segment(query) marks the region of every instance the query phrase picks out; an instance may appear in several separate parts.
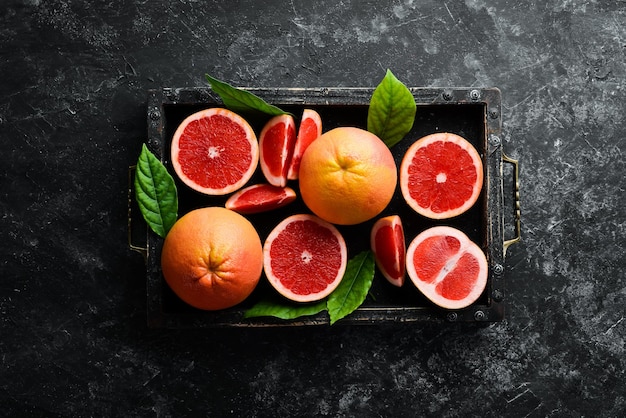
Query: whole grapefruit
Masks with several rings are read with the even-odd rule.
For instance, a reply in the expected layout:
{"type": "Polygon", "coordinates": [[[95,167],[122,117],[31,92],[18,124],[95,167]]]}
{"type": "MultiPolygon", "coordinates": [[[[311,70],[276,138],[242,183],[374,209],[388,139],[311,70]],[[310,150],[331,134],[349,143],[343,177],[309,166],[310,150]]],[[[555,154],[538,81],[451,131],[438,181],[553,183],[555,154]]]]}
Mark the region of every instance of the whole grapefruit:
{"type": "Polygon", "coordinates": [[[391,150],[375,135],[357,127],[338,127],[323,134],[309,145],[302,157],[299,174],[300,190],[303,201],[311,211],[321,218],[331,223],[342,225],[351,225],[365,222],[382,212],[392,199],[397,182],[397,169],[391,150]]]}
{"type": "Polygon", "coordinates": [[[251,223],[240,214],[222,207],[209,207],[194,210],[186,214],[177,221],[167,235],[162,248],[161,263],[164,278],[174,293],[191,306],[205,310],[216,310],[229,308],[241,302],[248,297],[255,288],[261,276],[263,267],[263,252],[260,237],[251,223]]]}

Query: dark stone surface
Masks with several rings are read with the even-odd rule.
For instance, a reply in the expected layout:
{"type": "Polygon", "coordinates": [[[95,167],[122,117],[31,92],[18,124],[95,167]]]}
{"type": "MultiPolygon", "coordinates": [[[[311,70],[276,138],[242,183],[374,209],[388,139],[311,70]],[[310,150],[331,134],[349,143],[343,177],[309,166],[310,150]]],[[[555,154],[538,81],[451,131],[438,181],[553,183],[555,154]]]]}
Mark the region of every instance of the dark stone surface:
{"type": "Polygon", "coordinates": [[[626,311],[624,189],[626,3],[620,0],[511,2],[506,0],[288,2],[267,6],[257,2],[146,1],[12,0],[0,8],[0,252],[0,415],[7,416],[345,416],[623,416],[626,410],[625,357],[626,311]],[[522,243],[511,248],[506,262],[508,320],[484,327],[422,324],[294,329],[153,330],[146,328],[145,273],[143,258],[127,249],[127,167],[135,162],[145,135],[146,91],[151,88],[205,86],[204,72],[241,86],[375,86],[388,67],[409,86],[498,86],[503,92],[504,150],[521,163],[522,243]]]}

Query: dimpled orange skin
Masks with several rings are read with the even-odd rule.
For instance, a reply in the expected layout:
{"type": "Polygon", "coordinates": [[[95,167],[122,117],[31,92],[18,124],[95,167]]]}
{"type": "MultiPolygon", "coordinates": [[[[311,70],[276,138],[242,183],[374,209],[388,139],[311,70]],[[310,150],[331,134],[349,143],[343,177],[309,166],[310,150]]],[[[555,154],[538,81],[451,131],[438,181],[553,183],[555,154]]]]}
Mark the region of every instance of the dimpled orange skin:
{"type": "Polygon", "coordinates": [[[301,195],[308,208],[319,217],[333,224],[350,225],[361,223],[373,218],[385,209],[393,197],[397,182],[397,169],[391,150],[375,135],[362,129],[353,127],[339,127],[324,133],[309,146],[302,157],[299,184],[301,195]]]}
{"type": "Polygon", "coordinates": [[[249,296],[255,288],[261,276],[263,265],[262,243],[256,230],[247,219],[233,211],[220,207],[209,207],[191,211],[177,221],[167,235],[162,248],[161,261],[163,275],[170,288],[185,302],[196,308],[211,311],[229,308],[241,302],[249,296]]]}

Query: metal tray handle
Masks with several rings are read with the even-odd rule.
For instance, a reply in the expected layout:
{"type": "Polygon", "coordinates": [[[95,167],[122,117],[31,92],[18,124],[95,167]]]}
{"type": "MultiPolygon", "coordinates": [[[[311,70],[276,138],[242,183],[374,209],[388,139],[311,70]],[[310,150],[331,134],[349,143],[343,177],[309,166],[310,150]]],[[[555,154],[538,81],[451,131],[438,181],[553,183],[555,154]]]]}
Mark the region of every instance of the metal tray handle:
{"type": "Polygon", "coordinates": [[[521,239],[521,220],[520,197],[519,170],[518,160],[509,157],[503,154],[503,162],[512,164],[514,169],[513,174],[514,178],[515,194],[515,214],[514,212],[515,220],[515,237],[509,240],[505,240],[503,244],[503,248],[504,256],[506,256],[506,252],[509,246],[513,244],[518,243],[521,239]]]}
{"type": "Polygon", "coordinates": [[[130,250],[138,252],[144,257],[144,261],[147,261],[148,248],[136,245],[133,244],[132,231],[132,207],[133,185],[134,174],[136,169],[136,165],[133,165],[128,167],[128,226],[127,224],[128,232],[128,245],[130,250]]]}

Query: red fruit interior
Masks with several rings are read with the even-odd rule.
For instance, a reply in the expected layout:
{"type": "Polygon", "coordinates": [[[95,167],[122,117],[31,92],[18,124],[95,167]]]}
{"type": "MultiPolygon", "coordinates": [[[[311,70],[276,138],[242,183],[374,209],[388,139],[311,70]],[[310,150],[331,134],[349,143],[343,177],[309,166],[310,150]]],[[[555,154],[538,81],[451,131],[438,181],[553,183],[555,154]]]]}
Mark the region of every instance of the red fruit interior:
{"type": "Polygon", "coordinates": [[[429,208],[434,212],[439,213],[460,207],[471,198],[477,179],[476,168],[472,159],[468,152],[460,146],[452,142],[436,141],[417,150],[411,164],[408,169],[409,175],[408,181],[411,197],[416,200],[421,207],[429,208]]]}
{"type": "Polygon", "coordinates": [[[480,268],[476,258],[470,253],[463,254],[454,267],[436,287],[436,292],[447,299],[452,300],[461,300],[468,296],[474,287],[480,268]]]}
{"type": "Polygon", "coordinates": [[[321,292],[337,279],[337,274],[341,267],[341,247],[335,235],[330,230],[312,221],[305,220],[289,223],[281,233],[272,242],[270,251],[271,261],[271,267],[274,274],[286,288],[299,295],[305,295],[321,292]]]}
{"type": "Polygon", "coordinates": [[[306,149],[318,136],[318,127],[316,121],[311,118],[302,119],[299,129],[296,144],[290,165],[289,174],[289,179],[296,179],[298,175],[301,159],[306,149]]]}
{"type": "Polygon", "coordinates": [[[238,211],[242,213],[254,213],[274,209],[282,206],[293,201],[296,197],[294,193],[288,194],[286,189],[268,184],[256,185],[242,191],[239,195],[233,195],[235,199],[228,199],[226,206],[230,209],[238,211]]]}
{"type": "Polygon", "coordinates": [[[397,225],[393,228],[388,225],[380,227],[376,235],[375,242],[376,250],[375,250],[378,261],[389,275],[398,279],[404,275],[405,257],[405,249],[403,229],[401,225],[397,225]]]}
{"type": "Polygon", "coordinates": [[[287,126],[284,122],[278,122],[267,130],[263,142],[263,148],[264,162],[272,176],[287,178],[287,174],[295,140],[295,128],[291,125],[287,126]]]}
{"type": "Polygon", "coordinates": [[[215,115],[192,121],[187,125],[179,140],[179,153],[178,160],[185,175],[198,184],[203,187],[219,189],[235,183],[241,179],[242,174],[247,171],[251,163],[251,147],[244,129],[227,117],[220,115],[215,115]]]}
{"type": "Polygon", "coordinates": [[[435,281],[451,258],[455,257],[459,251],[461,246],[460,241],[454,237],[448,236],[433,236],[426,239],[419,244],[415,250],[413,258],[413,263],[417,274],[420,280],[431,284],[435,281]]]}

